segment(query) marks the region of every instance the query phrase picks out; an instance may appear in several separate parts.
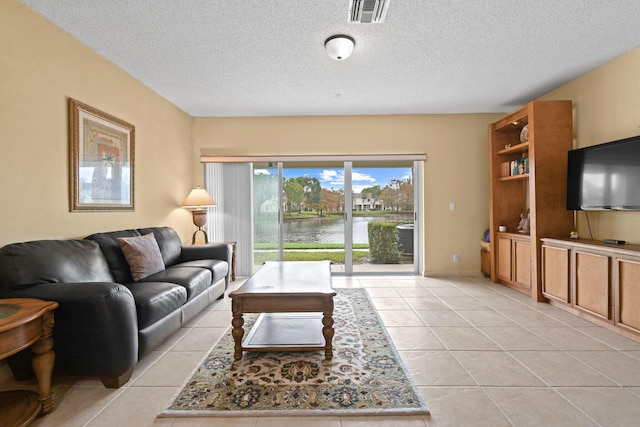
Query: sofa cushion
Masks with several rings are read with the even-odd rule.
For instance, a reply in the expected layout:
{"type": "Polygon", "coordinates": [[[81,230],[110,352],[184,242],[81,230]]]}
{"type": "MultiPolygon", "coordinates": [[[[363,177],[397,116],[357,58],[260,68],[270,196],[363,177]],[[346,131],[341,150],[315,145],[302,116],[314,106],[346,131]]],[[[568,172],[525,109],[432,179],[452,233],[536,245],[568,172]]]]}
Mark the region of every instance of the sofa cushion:
{"type": "Polygon", "coordinates": [[[132,277],[135,282],[152,274],[162,271],[165,267],[161,253],[153,233],[150,233],[142,236],[117,238],[117,241],[124,254],[126,260],[130,267],[132,277]]]}
{"type": "Polygon", "coordinates": [[[41,240],[7,245],[0,249],[0,289],[15,289],[37,284],[50,283],[114,282],[109,267],[97,243],[89,241],[77,240],[41,240]]]}
{"type": "Polygon", "coordinates": [[[150,227],[136,230],[141,234],[153,233],[160,249],[164,262],[165,266],[170,266],[176,263],[181,254],[182,246],[182,242],[179,236],[173,228],[169,227],[150,227]]]}
{"type": "Polygon", "coordinates": [[[183,286],[186,290],[187,294],[187,300],[190,300],[204,291],[211,285],[212,274],[208,269],[193,267],[170,267],[165,270],[142,279],[137,283],[154,282],[165,282],[172,283],[183,286]]]}
{"type": "Polygon", "coordinates": [[[116,239],[124,237],[141,236],[137,230],[122,230],[120,231],[97,233],[85,237],[85,240],[91,240],[98,243],[106,259],[114,279],[118,283],[126,284],[132,281],[131,271],[123,252],[116,239]]]}
{"type": "Polygon", "coordinates": [[[187,292],[185,287],[175,284],[163,282],[134,282],[126,285],[133,295],[137,312],[138,324],[138,331],[156,322],[182,306],[187,301],[187,292]]]}
{"type": "Polygon", "coordinates": [[[172,267],[193,267],[206,268],[212,272],[212,283],[215,283],[222,279],[226,277],[228,272],[229,267],[227,262],[225,261],[214,259],[203,259],[201,260],[195,260],[183,262],[175,265],[172,267]]]}

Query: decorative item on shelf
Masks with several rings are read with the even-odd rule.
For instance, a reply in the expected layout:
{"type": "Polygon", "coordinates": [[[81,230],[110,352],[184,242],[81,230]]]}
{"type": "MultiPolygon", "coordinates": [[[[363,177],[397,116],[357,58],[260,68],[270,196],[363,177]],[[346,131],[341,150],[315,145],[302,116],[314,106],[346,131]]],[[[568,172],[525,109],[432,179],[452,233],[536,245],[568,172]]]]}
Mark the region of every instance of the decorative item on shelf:
{"type": "Polygon", "coordinates": [[[528,131],[528,124],[522,128],[520,135],[520,142],[525,143],[523,142],[527,142],[529,138],[528,131]]]}
{"type": "Polygon", "coordinates": [[[504,225],[499,225],[498,228],[499,232],[505,232],[507,231],[507,227],[504,225]]]}
{"type": "Polygon", "coordinates": [[[216,203],[206,190],[198,186],[192,190],[184,201],[181,206],[186,209],[192,211],[194,225],[198,227],[194,233],[192,239],[192,244],[195,244],[197,233],[202,232],[204,236],[204,243],[209,243],[206,231],[202,227],[206,224],[207,208],[210,206],[215,206],[216,203]]]}
{"type": "Polygon", "coordinates": [[[529,157],[524,157],[524,158],[501,163],[501,177],[516,176],[530,173],[529,172],[529,157]]]}
{"type": "Polygon", "coordinates": [[[530,230],[530,221],[529,217],[530,213],[528,208],[527,211],[522,213],[520,216],[521,219],[517,227],[518,232],[526,234],[528,234],[530,230]]]}
{"type": "Polygon", "coordinates": [[[570,239],[578,239],[579,237],[578,233],[575,231],[571,231],[570,235],[570,239]]]}

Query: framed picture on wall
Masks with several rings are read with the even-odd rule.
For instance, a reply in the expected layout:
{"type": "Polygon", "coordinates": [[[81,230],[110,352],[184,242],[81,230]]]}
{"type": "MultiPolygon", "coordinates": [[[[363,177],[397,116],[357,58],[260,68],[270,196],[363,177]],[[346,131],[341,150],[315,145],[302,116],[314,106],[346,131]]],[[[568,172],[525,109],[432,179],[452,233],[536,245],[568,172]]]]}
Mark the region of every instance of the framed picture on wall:
{"type": "Polygon", "coordinates": [[[68,102],[69,112],[70,162],[70,211],[134,211],[134,161],[135,127],[129,123],[70,98],[68,102]]]}

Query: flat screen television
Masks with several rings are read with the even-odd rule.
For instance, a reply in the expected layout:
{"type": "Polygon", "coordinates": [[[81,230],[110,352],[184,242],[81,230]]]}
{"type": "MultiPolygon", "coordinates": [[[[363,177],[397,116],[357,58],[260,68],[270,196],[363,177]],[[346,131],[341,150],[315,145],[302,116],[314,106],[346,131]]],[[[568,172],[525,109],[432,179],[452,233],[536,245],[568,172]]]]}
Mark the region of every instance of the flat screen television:
{"type": "Polygon", "coordinates": [[[620,140],[569,151],[568,155],[567,194],[567,210],[640,210],[640,136],[620,140]]]}

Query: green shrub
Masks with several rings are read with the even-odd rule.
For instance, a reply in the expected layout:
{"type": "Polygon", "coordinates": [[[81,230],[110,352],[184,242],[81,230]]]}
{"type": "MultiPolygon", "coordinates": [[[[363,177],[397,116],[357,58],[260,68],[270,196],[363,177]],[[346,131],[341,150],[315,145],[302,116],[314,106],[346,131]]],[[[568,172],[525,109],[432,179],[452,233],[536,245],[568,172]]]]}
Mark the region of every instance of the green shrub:
{"type": "Polygon", "coordinates": [[[370,221],[368,224],[368,237],[372,262],[378,264],[397,264],[400,260],[400,256],[398,248],[399,237],[397,227],[398,221],[370,221]]]}

